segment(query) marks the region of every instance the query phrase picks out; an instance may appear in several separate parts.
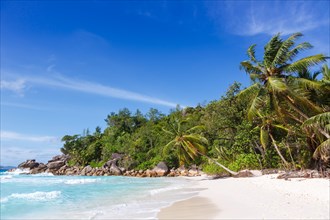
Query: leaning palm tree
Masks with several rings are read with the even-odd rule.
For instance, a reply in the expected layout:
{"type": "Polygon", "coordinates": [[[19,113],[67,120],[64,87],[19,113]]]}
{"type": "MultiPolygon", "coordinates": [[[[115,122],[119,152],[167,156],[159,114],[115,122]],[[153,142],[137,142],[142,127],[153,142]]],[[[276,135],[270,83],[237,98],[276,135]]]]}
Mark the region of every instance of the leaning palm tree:
{"type": "Polygon", "coordinates": [[[201,126],[195,126],[185,131],[182,128],[182,124],[187,122],[185,121],[179,121],[177,120],[175,125],[172,126],[172,131],[169,131],[163,128],[163,131],[172,136],[173,138],[163,149],[163,154],[167,155],[172,149],[176,154],[179,160],[180,165],[183,165],[188,162],[195,159],[199,156],[204,156],[218,165],[228,172],[233,175],[237,175],[237,173],[229,169],[215,160],[207,156],[206,155],[206,147],[208,143],[207,139],[200,134],[195,132],[204,128],[201,126]]]}
{"type": "MultiPolygon", "coordinates": [[[[296,40],[303,35],[300,33],[296,33],[284,40],[280,39],[280,34],[275,35],[264,47],[264,56],[262,61],[258,60],[255,55],[255,44],[249,47],[247,53],[249,60],[241,62],[241,69],[244,69],[254,83],[253,85],[244,90],[239,93],[238,97],[251,100],[248,112],[248,117],[250,121],[257,120],[263,120],[274,113],[277,117],[277,121],[281,124],[288,124],[292,119],[297,123],[301,124],[307,119],[312,116],[323,112],[322,108],[310,100],[308,88],[317,89],[321,87],[321,84],[315,81],[303,78],[300,78],[295,75],[298,72],[304,72],[313,66],[323,62],[327,59],[323,54],[319,54],[302,58],[293,62],[298,53],[304,50],[309,49],[313,46],[306,42],[296,45],[296,40]]],[[[286,165],[286,161],[277,148],[275,149],[286,165]]],[[[260,131],[267,131],[262,126],[260,131]]],[[[274,146],[275,141],[271,140],[274,146]]]]}
{"type": "MultiPolygon", "coordinates": [[[[294,58],[299,54],[299,52],[313,47],[307,42],[301,43],[295,46],[295,41],[303,35],[300,33],[296,33],[291,35],[288,39],[284,40],[280,39],[280,34],[275,35],[266,45],[264,48],[264,56],[262,61],[257,60],[255,53],[256,44],[249,47],[247,53],[250,60],[241,62],[241,69],[244,69],[255,83],[247,89],[242,91],[241,93],[248,93],[252,98],[251,107],[249,113],[250,118],[257,114],[256,109],[258,104],[267,97],[271,103],[272,107],[280,117],[286,114],[283,111],[283,103],[293,111],[298,114],[298,117],[291,117],[296,120],[299,118],[307,119],[310,115],[314,115],[323,111],[320,108],[309,100],[308,93],[304,91],[292,87],[292,82],[299,81],[300,78],[295,77],[293,81],[292,76],[297,72],[302,72],[311,67],[325,61],[327,57],[322,54],[315,55],[306,57],[293,62],[294,58]]],[[[303,79],[301,83],[309,87],[316,87],[319,85],[311,80],[303,79]]]]}

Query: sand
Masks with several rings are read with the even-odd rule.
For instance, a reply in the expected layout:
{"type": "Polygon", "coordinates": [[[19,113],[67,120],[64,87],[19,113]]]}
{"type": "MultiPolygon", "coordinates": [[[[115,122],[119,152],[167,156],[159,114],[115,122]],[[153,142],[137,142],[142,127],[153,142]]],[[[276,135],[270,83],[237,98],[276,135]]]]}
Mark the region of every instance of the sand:
{"type": "Polygon", "coordinates": [[[291,180],[276,179],[277,175],[272,175],[265,175],[257,177],[245,178],[228,178],[224,179],[210,180],[203,178],[195,178],[196,184],[194,187],[207,188],[199,192],[197,196],[187,200],[178,202],[167,208],[163,208],[157,216],[160,220],[171,219],[330,219],[330,209],[329,205],[330,191],[330,179],[289,179],[291,180]]]}

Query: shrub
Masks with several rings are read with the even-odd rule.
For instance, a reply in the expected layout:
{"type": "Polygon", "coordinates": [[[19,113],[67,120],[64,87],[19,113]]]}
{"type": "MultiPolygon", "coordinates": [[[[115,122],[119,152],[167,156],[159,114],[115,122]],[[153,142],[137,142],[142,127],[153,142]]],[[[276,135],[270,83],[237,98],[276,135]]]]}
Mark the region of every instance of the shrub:
{"type": "Polygon", "coordinates": [[[260,166],[259,159],[259,155],[253,154],[238,154],[240,155],[236,156],[235,160],[228,165],[228,168],[232,170],[237,171],[245,169],[261,169],[262,167],[260,166]]]}
{"type": "Polygon", "coordinates": [[[105,162],[101,161],[100,162],[92,161],[91,160],[90,165],[92,168],[98,168],[103,166],[105,162]]]}

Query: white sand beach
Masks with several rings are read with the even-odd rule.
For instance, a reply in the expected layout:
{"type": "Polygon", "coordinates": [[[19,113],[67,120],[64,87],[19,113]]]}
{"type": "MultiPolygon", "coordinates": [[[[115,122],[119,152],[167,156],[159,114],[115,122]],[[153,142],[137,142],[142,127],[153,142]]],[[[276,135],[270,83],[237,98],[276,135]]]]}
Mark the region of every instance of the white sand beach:
{"type": "Polygon", "coordinates": [[[178,202],[167,208],[163,208],[157,216],[160,220],[171,219],[330,219],[330,209],[329,205],[330,191],[330,179],[291,179],[287,180],[281,179],[276,179],[277,174],[254,177],[246,178],[228,178],[213,180],[209,180],[201,178],[196,178],[196,187],[206,189],[199,192],[197,196],[187,200],[178,202]]]}

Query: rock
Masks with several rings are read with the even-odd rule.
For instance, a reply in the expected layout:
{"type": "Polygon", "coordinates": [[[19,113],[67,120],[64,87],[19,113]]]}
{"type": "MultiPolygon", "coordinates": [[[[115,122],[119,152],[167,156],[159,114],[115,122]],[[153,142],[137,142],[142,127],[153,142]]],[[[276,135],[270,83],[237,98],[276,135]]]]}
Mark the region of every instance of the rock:
{"type": "Polygon", "coordinates": [[[254,176],[258,177],[256,176],[262,176],[262,174],[263,176],[262,171],[258,170],[250,170],[250,171],[253,175],[254,176]]]}
{"type": "Polygon", "coordinates": [[[319,178],[326,177],[326,175],[325,175],[320,172],[316,170],[303,170],[299,171],[289,171],[280,173],[277,178],[279,179],[283,179],[288,180],[290,178],[319,178]]]}
{"type": "Polygon", "coordinates": [[[27,160],[27,161],[22,163],[18,165],[18,168],[23,169],[31,169],[35,168],[39,166],[39,163],[35,161],[35,159],[31,160],[27,160]]]}
{"type": "Polygon", "coordinates": [[[198,169],[196,165],[192,165],[188,172],[188,175],[191,176],[197,176],[199,172],[198,173],[198,169]]]}
{"type": "Polygon", "coordinates": [[[55,162],[51,162],[47,164],[47,166],[49,169],[53,169],[57,170],[66,164],[65,163],[64,161],[53,161],[55,162]]]}
{"type": "Polygon", "coordinates": [[[30,174],[35,174],[42,173],[46,171],[47,167],[45,164],[41,163],[40,163],[38,167],[33,168],[30,172],[30,174]]]}
{"type": "Polygon", "coordinates": [[[167,177],[175,177],[176,175],[177,174],[173,171],[169,171],[171,172],[168,174],[167,173],[167,177]]]}
{"type": "Polygon", "coordinates": [[[112,164],[110,168],[110,173],[113,175],[122,175],[122,173],[120,169],[114,164],[112,164]]]}
{"type": "Polygon", "coordinates": [[[104,165],[104,167],[111,167],[113,163],[114,164],[116,161],[114,160],[111,160],[107,161],[104,165]]]}
{"type": "Polygon", "coordinates": [[[233,176],[236,177],[253,177],[254,176],[252,172],[248,170],[242,170],[240,171],[239,171],[237,175],[233,176]]]}
{"type": "Polygon", "coordinates": [[[161,163],[158,163],[156,167],[154,167],[152,171],[156,172],[157,176],[166,176],[169,172],[169,170],[167,166],[164,162],[159,162],[161,163]]]}
{"type": "Polygon", "coordinates": [[[70,156],[62,154],[63,155],[58,155],[53,157],[52,159],[48,161],[48,163],[58,161],[64,161],[65,162],[69,160],[70,158],[70,156]]]}
{"type": "Polygon", "coordinates": [[[123,174],[124,172],[125,174],[126,170],[124,167],[119,167],[119,168],[123,174]]]}
{"type": "Polygon", "coordinates": [[[112,160],[120,160],[124,155],[117,153],[113,153],[111,157],[112,160]]]}
{"type": "Polygon", "coordinates": [[[83,177],[84,176],[91,172],[92,171],[92,167],[89,165],[85,167],[84,167],[80,173],[83,177]]]}

